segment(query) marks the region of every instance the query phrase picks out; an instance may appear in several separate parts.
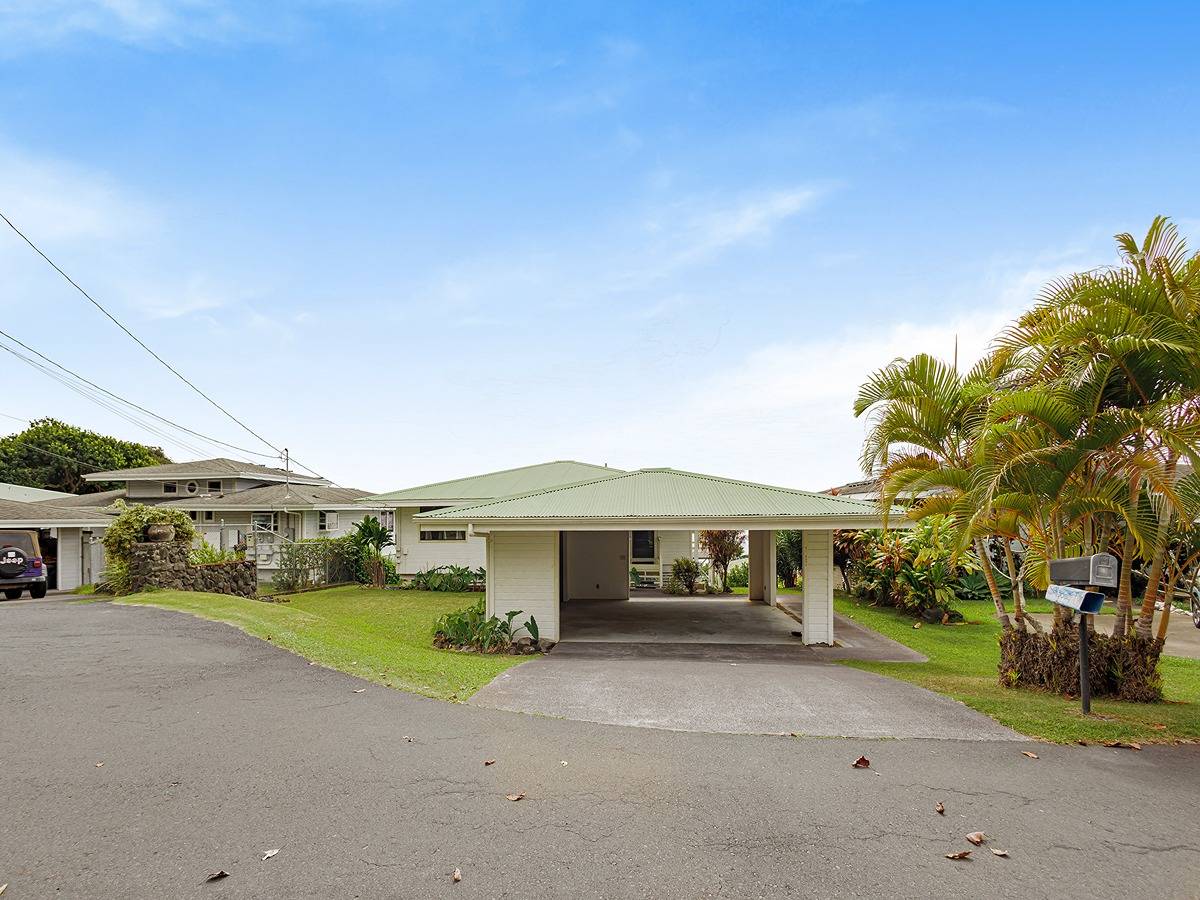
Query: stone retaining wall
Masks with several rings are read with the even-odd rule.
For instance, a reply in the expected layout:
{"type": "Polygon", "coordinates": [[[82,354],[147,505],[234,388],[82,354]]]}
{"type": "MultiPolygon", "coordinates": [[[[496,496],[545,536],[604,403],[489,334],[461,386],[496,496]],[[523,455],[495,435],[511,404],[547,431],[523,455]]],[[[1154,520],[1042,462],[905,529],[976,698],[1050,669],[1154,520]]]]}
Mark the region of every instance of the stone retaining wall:
{"type": "Polygon", "coordinates": [[[194,565],[189,560],[190,543],[182,541],[137,543],[132,549],[129,567],[130,589],[135,592],[158,589],[167,589],[225,594],[254,598],[257,591],[257,568],[254,560],[239,560],[234,562],[194,565]]]}

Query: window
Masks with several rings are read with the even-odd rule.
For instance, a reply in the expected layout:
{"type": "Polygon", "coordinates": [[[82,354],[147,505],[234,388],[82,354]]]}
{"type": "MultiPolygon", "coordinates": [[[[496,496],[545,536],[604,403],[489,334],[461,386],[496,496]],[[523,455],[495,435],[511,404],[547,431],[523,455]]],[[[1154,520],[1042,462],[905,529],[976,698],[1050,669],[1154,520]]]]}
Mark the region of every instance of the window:
{"type": "Polygon", "coordinates": [[[449,530],[435,529],[427,530],[423,528],[420,532],[420,541],[466,541],[466,530],[449,530]]]}
{"type": "Polygon", "coordinates": [[[210,510],[203,512],[203,520],[206,522],[210,522],[214,521],[214,512],[210,510]]]}
{"type": "Polygon", "coordinates": [[[178,485],[173,482],[164,482],[162,486],[164,494],[178,494],[178,485]]]}
{"type": "Polygon", "coordinates": [[[389,530],[394,532],[395,528],[395,510],[383,510],[379,512],[378,517],[381,525],[389,530]]]}
{"type": "Polygon", "coordinates": [[[193,510],[188,513],[189,517],[192,521],[196,521],[198,516],[197,512],[193,510]]]}
{"type": "Polygon", "coordinates": [[[186,484],[186,490],[188,494],[196,494],[198,491],[198,485],[195,481],[191,481],[186,484]]]}
{"type": "Polygon", "coordinates": [[[208,493],[221,493],[222,489],[222,482],[219,480],[211,480],[207,482],[207,489],[208,493]]]}
{"type": "Polygon", "coordinates": [[[339,514],[336,512],[319,511],[318,516],[318,531],[333,531],[338,529],[339,523],[339,514]]]}
{"type": "Polygon", "coordinates": [[[632,558],[634,562],[653,562],[655,558],[655,532],[651,530],[636,530],[631,532],[632,536],[632,558]]]}
{"type": "Polygon", "coordinates": [[[276,514],[269,512],[254,512],[251,517],[251,522],[253,529],[275,531],[277,524],[276,514]]]}

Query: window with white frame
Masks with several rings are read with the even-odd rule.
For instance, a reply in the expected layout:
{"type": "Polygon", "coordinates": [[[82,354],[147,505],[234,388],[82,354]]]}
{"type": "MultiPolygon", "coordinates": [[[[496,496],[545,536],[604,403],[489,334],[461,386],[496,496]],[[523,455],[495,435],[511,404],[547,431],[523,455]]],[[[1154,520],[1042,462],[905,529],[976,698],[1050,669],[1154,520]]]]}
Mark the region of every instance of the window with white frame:
{"type": "Polygon", "coordinates": [[[198,486],[197,482],[193,481],[189,481],[186,485],[186,492],[190,495],[195,495],[198,491],[198,486]]]}
{"type": "Polygon", "coordinates": [[[339,525],[339,516],[338,512],[330,511],[320,511],[318,514],[318,531],[334,531],[338,529],[339,525]]]}
{"type": "Polygon", "coordinates": [[[383,510],[378,513],[378,518],[382,526],[387,529],[394,532],[395,528],[395,510],[383,510]]]}
{"type": "Polygon", "coordinates": [[[196,521],[198,516],[197,512],[193,510],[188,513],[189,517],[192,521],[196,521]]]}
{"type": "Polygon", "coordinates": [[[256,512],[251,514],[251,523],[254,530],[264,530],[273,531],[277,530],[277,514],[270,512],[256,512]]]}
{"type": "Polygon", "coordinates": [[[207,489],[208,493],[221,493],[222,489],[222,482],[219,480],[211,480],[207,482],[207,489]]]}
{"type": "Polygon", "coordinates": [[[165,494],[178,494],[178,485],[173,482],[164,482],[162,486],[163,492],[165,494]]]}
{"type": "Polygon", "coordinates": [[[431,528],[422,527],[420,531],[420,541],[466,541],[466,530],[431,528]]]}
{"type": "Polygon", "coordinates": [[[203,520],[206,522],[210,522],[214,521],[214,512],[210,510],[203,512],[203,520]]]}

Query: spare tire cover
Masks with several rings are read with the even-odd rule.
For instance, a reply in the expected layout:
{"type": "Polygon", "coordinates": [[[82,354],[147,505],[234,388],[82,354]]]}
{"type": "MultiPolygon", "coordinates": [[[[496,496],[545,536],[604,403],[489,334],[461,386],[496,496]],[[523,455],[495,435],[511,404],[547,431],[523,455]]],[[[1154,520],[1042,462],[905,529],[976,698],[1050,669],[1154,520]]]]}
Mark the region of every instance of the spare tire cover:
{"type": "Polygon", "coordinates": [[[13,546],[0,550],[0,575],[7,577],[15,577],[24,573],[27,565],[27,558],[22,550],[13,546]]]}

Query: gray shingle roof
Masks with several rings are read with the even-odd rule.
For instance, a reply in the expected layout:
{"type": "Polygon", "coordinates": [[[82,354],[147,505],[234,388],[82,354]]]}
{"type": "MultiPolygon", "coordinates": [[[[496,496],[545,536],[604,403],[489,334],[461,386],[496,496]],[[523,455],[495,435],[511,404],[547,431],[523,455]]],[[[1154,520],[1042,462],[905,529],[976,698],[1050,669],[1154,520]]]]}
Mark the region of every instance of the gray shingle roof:
{"type": "Polygon", "coordinates": [[[110,507],[116,500],[126,498],[127,491],[123,488],[114,490],[75,495],[68,495],[50,500],[36,501],[40,504],[44,504],[66,508],[95,508],[102,509],[110,507]]]}
{"type": "Polygon", "coordinates": [[[270,481],[285,481],[289,479],[295,484],[329,484],[327,479],[301,475],[281,469],[225,458],[215,458],[205,460],[157,465],[92,473],[84,476],[87,481],[115,481],[237,477],[270,481]]]}
{"type": "Polygon", "coordinates": [[[5,527],[52,527],[62,525],[106,525],[112,521],[112,516],[95,507],[79,508],[70,508],[58,507],[44,502],[30,503],[16,501],[0,500],[0,523],[5,527]]]}
{"type": "Polygon", "coordinates": [[[356,502],[365,495],[361,489],[336,487],[325,485],[313,485],[288,484],[273,484],[241,491],[221,494],[203,494],[157,504],[161,507],[189,510],[251,510],[298,509],[325,509],[359,507],[365,510],[381,508],[365,502],[356,502]]]}

